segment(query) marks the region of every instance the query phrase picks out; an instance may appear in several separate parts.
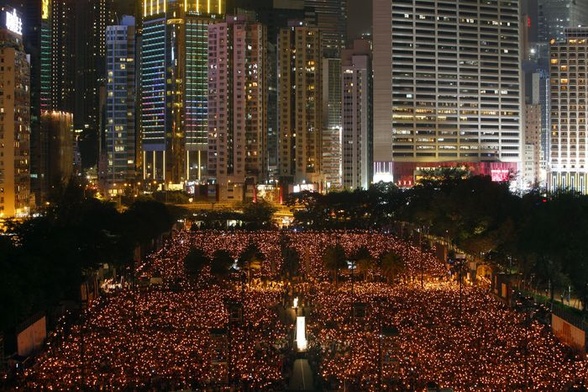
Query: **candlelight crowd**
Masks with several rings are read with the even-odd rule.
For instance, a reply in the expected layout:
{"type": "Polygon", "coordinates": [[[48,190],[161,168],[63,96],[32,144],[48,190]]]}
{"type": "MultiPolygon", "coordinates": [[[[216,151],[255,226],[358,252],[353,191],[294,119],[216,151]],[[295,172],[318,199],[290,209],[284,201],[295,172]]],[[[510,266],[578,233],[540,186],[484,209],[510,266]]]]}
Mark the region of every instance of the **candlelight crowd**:
{"type": "Polygon", "coordinates": [[[286,315],[294,297],[300,298],[300,309],[306,317],[308,348],[305,354],[316,374],[317,389],[357,391],[400,391],[425,390],[428,384],[460,391],[565,391],[588,384],[588,362],[557,340],[546,326],[536,321],[531,313],[513,311],[491,296],[488,288],[457,284],[445,264],[432,254],[389,234],[361,232],[264,232],[180,231],[161,248],[133,268],[135,277],[161,276],[161,282],[144,286],[129,284],[103,295],[88,306],[76,324],[59,328],[48,340],[46,348],[18,381],[14,389],[42,391],[102,391],[229,390],[280,391],[287,387],[295,354],[293,345],[294,323],[286,315]],[[321,258],[326,248],[339,243],[348,255],[364,245],[375,259],[392,250],[401,257],[405,266],[402,278],[389,282],[375,278],[377,272],[351,277],[347,274],[337,285],[332,282],[332,274],[325,269],[321,258]],[[184,259],[192,247],[201,249],[211,258],[216,250],[225,249],[236,259],[253,242],[264,256],[260,267],[246,281],[240,274],[228,274],[223,281],[212,276],[207,266],[196,278],[187,276],[184,270],[184,259]],[[300,254],[300,278],[289,282],[282,280],[282,246],[286,243],[300,254]]]}

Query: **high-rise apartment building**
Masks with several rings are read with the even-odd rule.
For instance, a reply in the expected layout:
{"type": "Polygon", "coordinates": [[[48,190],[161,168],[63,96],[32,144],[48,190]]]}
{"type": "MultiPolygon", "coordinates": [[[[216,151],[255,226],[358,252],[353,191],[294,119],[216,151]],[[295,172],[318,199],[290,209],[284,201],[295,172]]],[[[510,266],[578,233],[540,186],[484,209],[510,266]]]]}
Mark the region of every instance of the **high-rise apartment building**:
{"type": "Polygon", "coordinates": [[[267,64],[267,39],[265,26],[259,23],[248,22],[245,16],[228,16],[226,22],[211,24],[208,31],[209,55],[208,84],[209,88],[208,105],[209,112],[208,125],[208,180],[218,184],[219,196],[220,200],[242,200],[248,190],[253,194],[253,186],[266,179],[267,171],[266,146],[267,130],[267,104],[268,90],[266,74],[267,64]]]}
{"type": "Polygon", "coordinates": [[[110,188],[116,188],[127,182],[134,182],[137,176],[136,157],[136,121],[135,116],[136,94],[136,82],[135,19],[131,16],[123,16],[120,24],[107,26],[106,31],[106,93],[104,137],[105,143],[103,152],[107,161],[107,172],[106,179],[110,188]]]}
{"type": "Polygon", "coordinates": [[[30,195],[30,66],[23,46],[22,31],[23,27],[21,15],[13,8],[9,7],[0,7],[0,62],[2,66],[0,70],[0,212],[0,218],[20,218],[28,216],[31,204],[30,195]]]}
{"type": "Polygon", "coordinates": [[[322,165],[326,190],[340,188],[342,184],[341,179],[341,166],[342,162],[341,151],[342,124],[341,109],[341,58],[322,58],[322,64],[323,72],[322,76],[323,86],[322,90],[323,94],[321,98],[323,118],[322,122],[323,126],[322,133],[322,165]]]}
{"type": "Polygon", "coordinates": [[[369,41],[363,40],[356,40],[352,48],[343,50],[342,55],[342,160],[342,184],[345,189],[367,189],[372,181],[372,128],[373,124],[372,111],[372,79],[371,56],[371,45],[369,41]]]}
{"type": "Polygon", "coordinates": [[[278,60],[278,152],[279,156],[278,171],[282,183],[301,183],[314,184],[316,189],[320,190],[324,189],[324,176],[322,170],[322,84],[321,77],[322,73],[320,36],[318,28],[305,26],[303,22],[292,22],[291,26],[280,31],[277,44],[278,60]]]}
{"type": "Polygon", "coordinates": [[[497,180],[505,180],[520,170],[522,147],[522,106],[519,2],[511,0],[421,0],[403,1],[375,0],[373,10],[374,130],[374,181],[392,181],[401,186],[411,186],[422,171],[441,166],[458,166],[477,173],[490,175],[497,180]]]}
{"type": "Polygon", "coordinates": [[[588,187],[588,162],[587,158],[588,136],[586,128],[586,119],[588,115],[587,96],[588,68],[585,63],[588,58],[588,28],[568,28],[566,32],[566,42],[552,41],[550,52],[551,96],[551,132],[550,155],[548,179],[548,188],[552,190],[563,189],[570,189],[586,194],[588,187]]]}
{"type": "Polygon", "coordinates": [[[224,0],[206,1],[143,0],[141,12],[140,108],[140,125],[143,177],[168,184],[192,181],[205,181],[207,176],[208,126],[208,25],[218,21],[225,12],[224,0]]]}
{"type": "Polygon", "coordinates": [[[254,14],[257,21],[265,25],[267,30],[268,44],[267,48],[268,54],[268,70],[267,68],[268,88],[267,119],[268,123],[267,136],[267,148],[268,178],[272,181],[278,178],[278,129],[277,118],[277,74],[276,70],[277,66],[277,40],[280,30],[288,25],[288,20],[304,20],[305,13],[304,8],[305,0],[236,0],[229,3],[232,3],[228,9],[227,13],[243,14],[254,14]]]}

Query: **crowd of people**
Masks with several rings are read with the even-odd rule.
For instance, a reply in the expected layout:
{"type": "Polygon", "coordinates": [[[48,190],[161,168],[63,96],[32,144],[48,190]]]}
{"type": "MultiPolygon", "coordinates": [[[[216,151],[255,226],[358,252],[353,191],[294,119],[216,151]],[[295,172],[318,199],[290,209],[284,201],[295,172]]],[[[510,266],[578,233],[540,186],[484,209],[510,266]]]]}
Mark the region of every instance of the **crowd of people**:
{"type": "Polygon", "coordinates": [[[15,387],[19,390],[56,391],[82,391],[217,390],[223,386],[234,390],[277,391],[285,389],[292,374],[294,322],[284,314],[297,296],[307,318],[308,358],[323,390],[390,391],[422,390],[432,384],[460,391],[477,390],[486,391],[533,390],[568,391],[573,386],[588,385],[588,362],[559,342],[546,326],[535,321],[530,314],[510,310],[490,295],[487,289],[466,285],[460,286],[449,275],[444,261],[388,234],[360,232],[263,232],[181,231],[163,247],[134,268],[135,277],[158,275],[162,283],[144,287],[129,285],[102,296],[91,304],[77,323],[50,340],[50,344],[15,387]],[[374,258],[391,250],[401,256],[406,267],[403,272],[408,278],[391,284],[360,277],[334,285],[321,259],[326,247],[340,243],[348,255],[364,245],[374,258]],[[200,248],[210,257],[219,249],[227,250],[235,259],[253,242],[264,256],[261,268],[252,279],[219,281],[205,268],[196,279],[185,274],[183,261],[191,248],[200,248]],[[281,280],[282,250],[285,243],[299,252],[302,281],[286,282],[281,280]],[[423,276],[424,282],[411,278],[423,276]]]}

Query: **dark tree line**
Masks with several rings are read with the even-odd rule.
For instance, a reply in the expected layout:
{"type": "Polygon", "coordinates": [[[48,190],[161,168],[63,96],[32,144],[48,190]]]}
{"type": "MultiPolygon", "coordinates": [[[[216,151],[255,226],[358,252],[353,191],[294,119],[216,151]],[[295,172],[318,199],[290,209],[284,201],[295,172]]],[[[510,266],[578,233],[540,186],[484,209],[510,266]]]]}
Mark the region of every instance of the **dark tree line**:
{"type": "Polygon", "coordinates": [[[287,201],[294,214],[294,226],[298,229],[358,229],[391,230],[398,227],[401,221],[412,228],[447,241],[483,262],[490,263],[501,269],[520,273],[525,282],[537,289],[565,290],[571,287],[576,296],[583,299],[584,306],[588,297],[588,196],[569,191],[561,191],[548,194],[544,191],[536,190],[520,195],[510,191],[508,183],[493,182],[489,176],[468,176],[457,170],[445,170],[428,174],[412,189],[401,189],[389,184],[375,184],[366,190],[343,191],[324,194],[304,192],[291,195],[287,201]]]}
{"type": "Polygon", "coordinates": [[[80,285],[88,274],[103,263],[124,268],[131,265],[134,249],[138,246],[147,247],[163,233],[171,231],[173,220],[164,204],[148,199],[139,199],[124,212],[118,212],[115,204],[85,197],[81,184],[75,181],[70,182],[42,216],[30,219],[21,223],[9,222],[8,235],[0,236],[0,318],[0,330],[10,330],[35,313],[49,310],[63,301],[72,300],[78,302],[80,295],[80,285]]]}

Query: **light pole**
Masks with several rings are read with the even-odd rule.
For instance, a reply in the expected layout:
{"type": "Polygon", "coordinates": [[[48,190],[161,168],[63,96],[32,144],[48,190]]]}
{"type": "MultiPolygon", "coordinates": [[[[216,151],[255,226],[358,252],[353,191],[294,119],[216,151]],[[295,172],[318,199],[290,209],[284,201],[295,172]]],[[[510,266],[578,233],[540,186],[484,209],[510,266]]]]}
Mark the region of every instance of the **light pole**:
{"type": "Polygon", "coordinates": [[[463,284],[463,269],[465,265],[466,260],[464,255],[457,255],[456,258],[455,264],[458,269],[459,289],[459,309],[458,313],[459,317],[459,323],[461,323],[462,315],[462,308],[463,292],[462,288],[463,284]]]}

